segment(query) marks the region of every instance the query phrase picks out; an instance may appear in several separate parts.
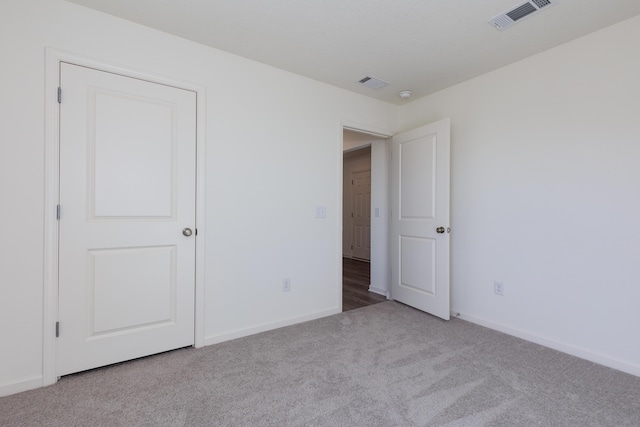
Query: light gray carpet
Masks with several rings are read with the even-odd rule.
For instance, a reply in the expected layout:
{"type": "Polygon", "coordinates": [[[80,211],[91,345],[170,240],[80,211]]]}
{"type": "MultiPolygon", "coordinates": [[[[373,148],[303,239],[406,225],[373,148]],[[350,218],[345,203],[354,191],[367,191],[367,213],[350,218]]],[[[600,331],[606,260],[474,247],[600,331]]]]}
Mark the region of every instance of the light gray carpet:
{"type": "Polygon", "coordinates": [[[200,349],[184,349],[63,378],[56,385],[0,399],[0,426],[408,426],[640,426],[640,379],[457,319],[445,322],[395,302],[384,303],[200,349]]]}

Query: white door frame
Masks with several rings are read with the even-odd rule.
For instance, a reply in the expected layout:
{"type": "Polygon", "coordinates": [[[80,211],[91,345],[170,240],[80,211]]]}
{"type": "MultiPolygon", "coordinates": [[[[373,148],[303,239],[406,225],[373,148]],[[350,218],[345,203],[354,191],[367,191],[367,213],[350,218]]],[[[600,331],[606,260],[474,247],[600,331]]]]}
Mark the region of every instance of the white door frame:
{"type": "Polygon", "coordinates": [[[44,257],[43,292],[43,386],[54,384],[57,380],[57,371],[55,325],[58,318],[58,245],[59,237],[56,213],[59,200],[59,116],[58,89],[60,74],[60,63],[65,62],[178,88],[195,92],[197,101],[196,148],[196,225],[197,229],[196,246],[195,301],[195,319],[194,342],[196,348],[204,346],[204,273],[205,225],[205,106],[206,92],[204,87],[190,83],[124,67],[87,57],[51,48],[46,48],[45,67],[45,170],[44,213],[44,257]]]}

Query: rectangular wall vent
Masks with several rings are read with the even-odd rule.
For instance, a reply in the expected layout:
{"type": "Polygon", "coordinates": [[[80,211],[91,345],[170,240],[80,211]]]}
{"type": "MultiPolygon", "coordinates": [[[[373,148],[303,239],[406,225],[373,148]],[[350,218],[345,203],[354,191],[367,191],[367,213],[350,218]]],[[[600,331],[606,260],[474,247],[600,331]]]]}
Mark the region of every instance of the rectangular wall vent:
{"type": "Polygon", "coordinates": [[[544,9],[557,4],[560,0],[530,0],[519,4],[489,20],[488,23],[500,31],[505,30],[524,18],[534,15],[544,9]]]}
{"type": "Polygon", "coordinates": [[[386,82],[376,78],[370,76],[366,76],[359,80],[358,81],[357,83],[368,88],[372,89],[377,90],[381,89],[390,85],[390,84],[386,82]]]}

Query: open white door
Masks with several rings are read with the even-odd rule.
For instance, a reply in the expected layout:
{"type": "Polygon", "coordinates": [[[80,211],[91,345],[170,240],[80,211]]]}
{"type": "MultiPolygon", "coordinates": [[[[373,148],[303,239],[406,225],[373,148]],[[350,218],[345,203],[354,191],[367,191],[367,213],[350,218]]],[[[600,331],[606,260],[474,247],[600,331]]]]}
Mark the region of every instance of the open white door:
{"type": "Polygon", "coordinates": [[[450,246],[449,224],[450,160],[450,119],[439,121],[392,137],[391,188],[392,206],[391,237],[392,298],[398,301],[447,320],[450,316],[449,250],[450,246]]]}
{"type": "Polygon", "coordinates": [[[60,110],[60,180],[59,301],[58,376],[194,344],[195,233],[196,95],[190,91],[65,63],[60,68],[62,95],[60,110]]]}

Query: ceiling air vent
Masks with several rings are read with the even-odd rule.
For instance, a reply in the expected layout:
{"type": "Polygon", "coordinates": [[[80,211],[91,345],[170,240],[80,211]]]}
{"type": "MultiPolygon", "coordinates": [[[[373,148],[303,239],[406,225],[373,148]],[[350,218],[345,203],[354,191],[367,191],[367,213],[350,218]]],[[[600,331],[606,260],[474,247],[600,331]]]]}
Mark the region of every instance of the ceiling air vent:
{"type": "Polygon", "coordinates": [[[524,18],[537,13],[544,9],[557,4],[560,0],[531,0],[519,4],[489,20],[488,23],[490,24],[500,31],[505,30],[524,18]]]}
{"type": "Polygon", "coordinates": [[[383,88],[389,86],[389,83],[386,82],[376,78],[369,76],[367,76],[357,81],[359,82],[356,82],[361,85],[371,89],[378,90],[383,88]]]}

